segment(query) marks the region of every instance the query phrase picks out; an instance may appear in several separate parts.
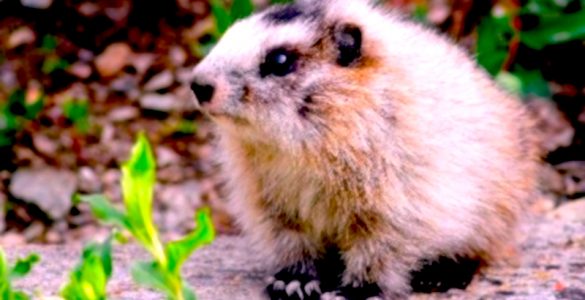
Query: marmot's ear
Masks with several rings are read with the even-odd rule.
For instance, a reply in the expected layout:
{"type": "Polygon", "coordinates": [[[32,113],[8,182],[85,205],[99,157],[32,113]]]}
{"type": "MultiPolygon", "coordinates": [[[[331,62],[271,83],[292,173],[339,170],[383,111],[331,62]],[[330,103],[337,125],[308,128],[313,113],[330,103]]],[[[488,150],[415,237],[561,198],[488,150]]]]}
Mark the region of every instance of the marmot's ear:
{"type": "Polygon", "coordinates": [[[336,47],[338,51],[337,62],[340,66],[346,67],[350,65],[354,62],[361,57],[362,39],[362,31],[357,25],[351,24],[346,23],[335,26],[333,35],[333,39],[336,47]]]}

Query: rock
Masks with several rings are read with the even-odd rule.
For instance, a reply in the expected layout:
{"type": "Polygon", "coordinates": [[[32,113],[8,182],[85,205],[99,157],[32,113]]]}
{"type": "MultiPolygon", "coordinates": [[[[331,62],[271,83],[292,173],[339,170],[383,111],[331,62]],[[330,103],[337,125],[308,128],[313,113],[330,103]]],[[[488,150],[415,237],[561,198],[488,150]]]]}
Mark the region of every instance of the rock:
{"type": "Polygon", "coordinates": [[[171,47],[169,51],[169,55],[171,62],[172,65],[176,67],[180,67],[184,65],[187,59],[187,54],[183,48],[175,45],[171,47]]]}
{"type": "Polygon", "coordinates": [[[181,158],[175,151],[168,147],[162,146],[158,146],[156,149],[157,166],[160,168],[160,167],[164,167],[173,164],[177,164],[179,163],[181,158]]]}
{"type": "Polygon", "coordinates": [[[26,7],[34,8],[39,9],[45,9],[49,8],[52,4],[53,0],[21,0],[21,4],[26,7]]]}
{"type": "Polygon", "coordinates": [[[571,201],[563,204],[554,210],[549,213],[550,217],[563,220],[575,222],[585,222],[585,198],[582,199],[571,201]]]}
{"type": "Polygon", "coordinates": [[[37,168],[35,169],[18,169],[13,175],[9,188],[10,193],[15,197],[27,202],[35,204],[50,216],[54,220],[60,219],[67,215],[72,205],[71,198],[76,189],[77,183],[77,179],[75,174],[67,170],[62,170],[50,168],[37,168]]]}
{"type": "Polygon", "coordinates": [[[108,46],[95,60],[95,64],[97,69],[101,76],[106,77],[110,77],[115,75],[119,73],[126,65],[132,53],[132,51],[128,45],[124,43],[115,43],[108,46]]]}
{"type": "Polygon", "coordinates": [[[131,91],[132,90],[137,90],[138,86],[138,81],[136,77],[137,76],[127,75],[129,74],[124,74],[124,75],[118,78],[117,78],[111,82],[110,86],[113,91],[127,93],[131,91]]]}
{"type": "Polygon", "coordinates": [[[174,110],[178,107],[178,101],[174,95],[170,94],[164,94],[164,95],[153,93],[148,94],[144,95],[140,98],[140,106],[144,109],[163,112],[170,112],[174,110]]]}
{"type": "Polygon", "coordinates": [[[45,135],[40,133],[36,133],[34,134],[33,135],[33,144],[36,150],[43,154],[47,155],[51,157],[55,156],[58,148],[58,145],[52,140],[45,135]]]}
{"type": "Polygon", "coordinates": [[[91,67],[87,64],[82,62],[77,62],[73,64],[68,68],[68,72],[81,79],[86,79],[91,75],[92,71],[91,67]]]}
{"type": "Polygon", "coordinates": [[[585,161],[569,161],[556,165],[555,168],[562,176],[565,189],[564,192],[565,195],[572,196],[581,194],[585,194],[585,161]]]}
{"type": "Polygon", "coordinates": [[[78,177],[78,187],[79,191],[86,193],[96,193],[100,192],[102,188],[101,181],[97,174],[96,174],[92,168],[84,166],[84,167],[79,168],[78,174],[77,179],[78,177]]]}
{"type": "Polygon", "coordinates": [[[120,22],[127,18],[130,11],[130,2],[128,1],[120,1],[116,2],[122,4],[116,7],[111,6],[104,9],[105,14],[111,19],[116,22],[120,22]]]}
{"type": "Polygon", "coordinates": [[[35,221],[27,227],[23,233],[23,236],[27,242],[33,242],[38,240],[43,234],[45,230],[45,226],[39,221],[35,221]]]}
{"type": "Polygon", "coordinates": [[[0,65],[0,85],[3,86],[4,90],[11,90],[15,89],[19,87],[18,79],[17,79],[15,70],[13,69],[13,65],[8,62],[3,63],[5,64],[0,65]]]}
{"type": "Polygon", "coordinates": [[[78,52],[78,56],[81,62],[89,63],[95,59],[95,56],[93,52],[87,49],[80,49],[78,52]]]}
{"type": "Polygon", "coordinates": [[[144,90],[151,92],[154,91],[168,88],[173,84],[174,80],[172,72],[168,70],[166,70],[151,78],[144,86],[144,90]]]}
{"type": "Polygon", "coordinates": [[[10,231],[1,235],[0,236],[0,244],[4,247],[8,246],[12,247],[26,244],[26,240],[22,234],[12,231],[10,231]]]}
{"type": "Polygon", "coordinates": [[[77,6],[77,9],[80,14],[86,17],[91,17],[96,15],[101,9],[99,5],[98,4],[87,1],[86,1],[77,6]]]}
{"type": "Polygon", "coordinates": [[[35,35],[33,31],[28,27],[24,26],[17,29],[11,33],[6,46],[7,46],[8,49],[12,49],[20,46],[25,44],[29,44],[35,41],[35,35]]]}
{"type": "Polygon", "coordinates": [[[139,116],[140,113],[138,109],[132,106],[122,106],[124,107],[119,107],[112,110],[110,112],[107,117],[110,121],[115,122],[125,122],[130,120],[135,119],[139,116]]]}
{"type": "Polygon", "coordinates": [[[131,59],[131,63],[134,68],[136,69],[138,74],[144,74],[152,65],[156,59],[156,56],[153,54],[143,53],[139,53],[141,54],[136,54],[132,55],[131,59]]]}

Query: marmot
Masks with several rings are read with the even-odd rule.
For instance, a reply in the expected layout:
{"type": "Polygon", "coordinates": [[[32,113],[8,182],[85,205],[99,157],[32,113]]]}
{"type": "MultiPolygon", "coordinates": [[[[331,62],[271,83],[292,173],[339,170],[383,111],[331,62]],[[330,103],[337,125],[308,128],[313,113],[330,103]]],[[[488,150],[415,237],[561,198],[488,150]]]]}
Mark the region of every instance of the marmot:
{"type": "Polygon", "coordinates": [[[413,288],[431,291],[443,289],[441,284],[452,279],[452,270],[431,270],[431,283],[425,283],[420,271],[442,262],[456,268],[461,262],[471,262],[473,273],[477,264],[494,262],[513,248],[515,226],[526,201],[534,193],[537,151],[530,129],[530,121],[521,103],[500,89],[466,53],[442,36],[365,0],[302,0],[295,3],[270,7],[234,24],[225,34],[208,56],[195,67],[191,87],[202,111],[215,122],[219,137],[220,157],[227,179],[231,205],[241,226],[277,273],[266,289],[272,299],[319,299],[319,294],[355,299],[379,298],[390,299],[405,297],[413,288]]]}

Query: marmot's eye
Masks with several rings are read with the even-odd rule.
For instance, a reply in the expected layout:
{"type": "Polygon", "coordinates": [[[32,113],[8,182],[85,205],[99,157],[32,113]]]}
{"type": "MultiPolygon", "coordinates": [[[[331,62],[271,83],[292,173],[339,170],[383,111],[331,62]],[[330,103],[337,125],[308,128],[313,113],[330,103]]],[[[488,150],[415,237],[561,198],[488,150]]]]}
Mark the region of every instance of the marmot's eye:
{"type": "Polygon", "coordinates": [[[260,73],[261,77],[265,77],[269,75],[284,76],[294,71],[298,57],[298,54],[292,51],[282,48],[278,48],[269,52],[266,56],[264,60],[260,65],[260,73]]]}

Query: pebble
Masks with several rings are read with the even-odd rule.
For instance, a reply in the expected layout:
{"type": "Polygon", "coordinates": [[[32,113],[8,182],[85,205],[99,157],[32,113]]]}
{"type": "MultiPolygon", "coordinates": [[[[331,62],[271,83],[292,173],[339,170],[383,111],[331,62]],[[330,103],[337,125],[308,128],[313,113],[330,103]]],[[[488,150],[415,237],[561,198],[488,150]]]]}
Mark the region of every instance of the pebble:
{"type": "Polygon", "coordinates": [[[33,144],[36,150],[43,154],[50,156],[55,156],[58,148],[58,146],[53,140],[49,138],[45,135],[40,133],[36,133],[34,134],[33,135],[33,144]]]}
{"type": "Polygon", "coordinates": [[[153,54],[144,53],[140,53],[138,54],[134,54],[131,58],[131,62],[132,66],[136,69],[139,74],[142,74],[146,72],[154,62],[156,58],[157,57],[153,54]]]}
{"type": "Polygon", "coordinates": [[[138,109],[132,106],[121,106],[123,107],[119,107],[112,109],[108,115],[108,119],[113,122],[124,122],[129,121],[135,119],[139,116],[140,113],[138,109]]]}
{"type": "Polygon", "coordinates": [[[174,82],[174,78],[172,72],[168,70],[166,70],[151,78],[144,86],[144,90],[152,92],[153,91],[169,88],[173,83],[174,82]]]}
{"type": "Polygon", "coordinates": [[[177,108],[178,102],[175,96],[171,94],[163,94],[150,93],[142,96],[139,101],[142,108],[145,109],[164,112],[170,112],[177,108]]]}
{"type": "Polygon", "coordinates": [[[170,60],[172,65],[176,67],[179,67],[184,65],[187,59],[187,54],[183,48],[179,46],[175,45],[170,48],[169,53],[170,60]]]}
{"type": "Polygon", "coordinates": [[[564,204],[560,206],[548,214],[553,218],[560,219],[568,221],[581,222],[585,222],[585,197],[580,199],[571,201],[564,204]]]}
{"type": "Polygon", "coordinates": [[[78,187],[79,191],[87,193],[97,193],[101,191],[102,187],[100,179],[93,169],[87,166],[79,167],[78,176],[77,174],[78,182],[78,187]]]}
{"type": "Polygon", "coordinates": [[[34,8],[39,9],[46,9],[50,7],[52,5],[53,1],[54,0],[21,0],[21,4],[26,7],[34,8]]]}
{"type": "Polygon", "coordinates": [[[95,60],[95,64],[97,69],[101,76],[106,77],[110,77],[118,74],[126,65],[132,53],[132,51],[128,45],[124,43],[115,43],[110,45],[100,54],[99,54],[95,60]]]}
{"type": "Polygon", "coordinates": [[[69,73],[70,73],[77,77],[81,79],[86,79],[91,75],[92,71],[91,67],[87,64],[82,62],[77,62],[73,64],[68,68],[69,73]]]}
{"type": "Polygon", "coordinates": [[[177,153],[170,148],[165,146],[160,146],[156,148],[157,166],[159,167],[163,167],[179,163],[181,158],[177,153]]]}
{"type": "Polygon", "coordinates": [[[34,32],[28,27],[24,26],[17,29],[11,33],[6,46],[7,46],[8,49],[12,49],[20,46],[25,44],[29,44],[35,41],[35,36],[34,32]]]}
{"type": "Polygon", "coordinates": [[[71,198],[75,191],[77,186],[77,176],[70,171],[47,167],[31,169],[25,168],[18,169],[13,175],[9,188],[10,193],[15,197],[27,202],[35,204],[51,217],[52,219],[57,220],[63,218],[68,214],[72,204],[71,198]]]}

